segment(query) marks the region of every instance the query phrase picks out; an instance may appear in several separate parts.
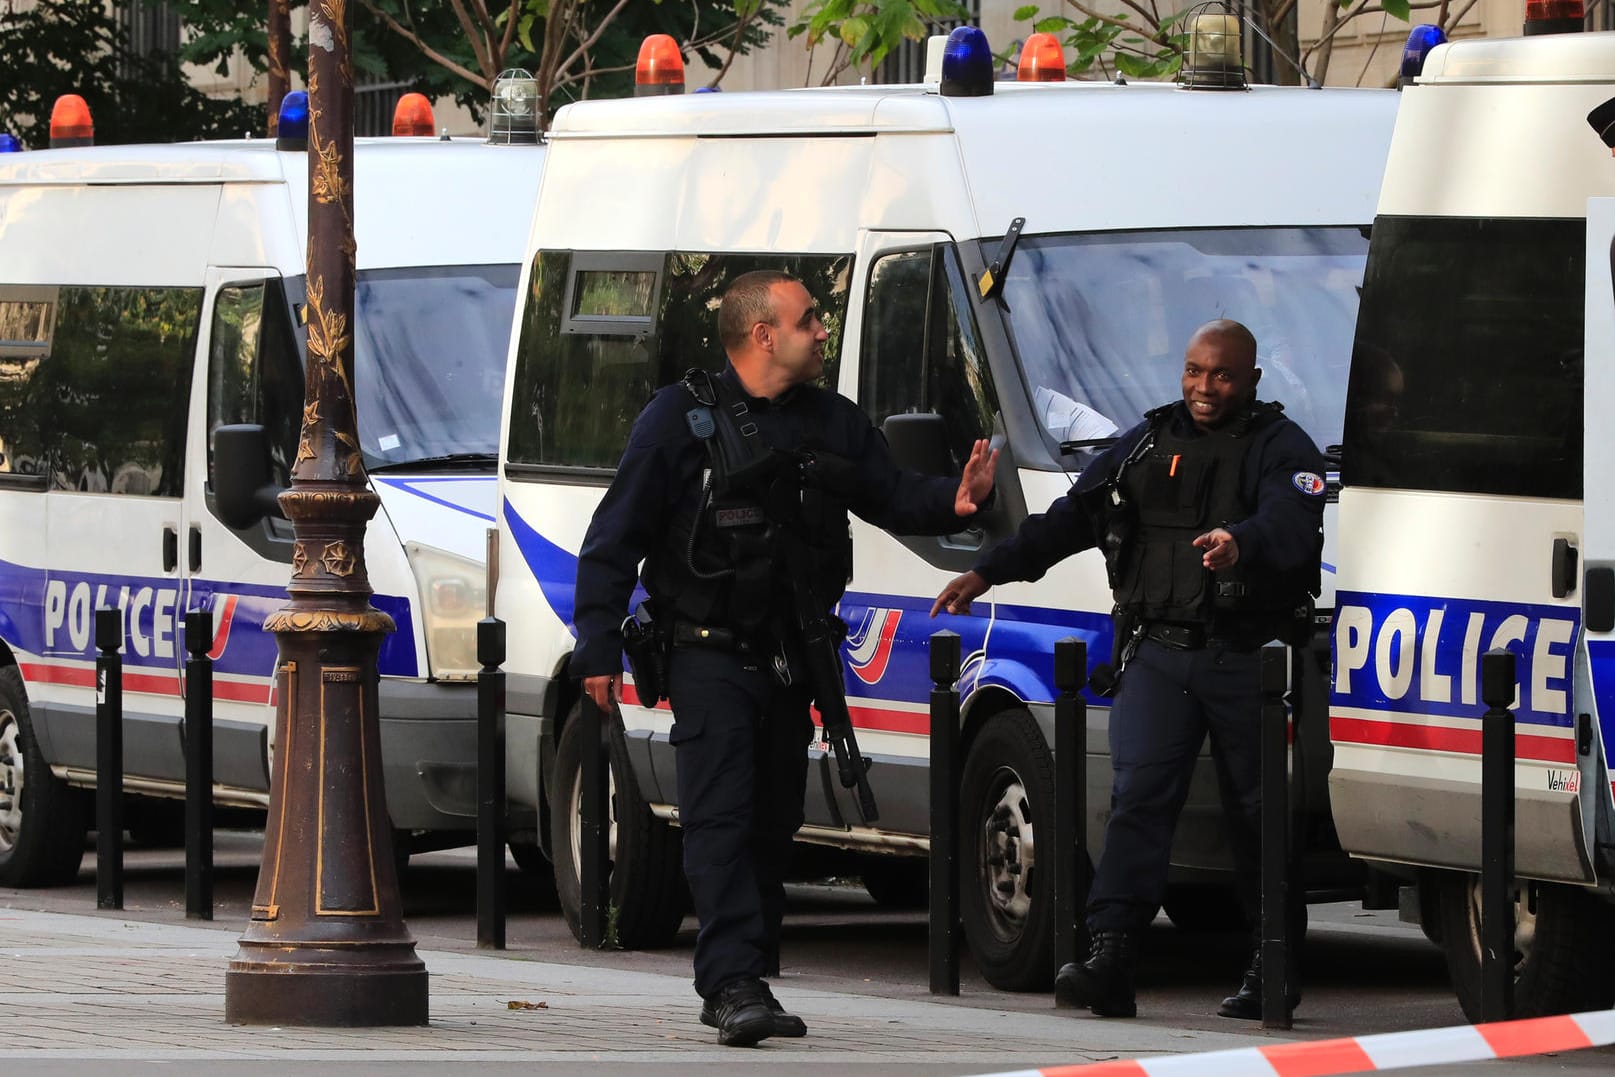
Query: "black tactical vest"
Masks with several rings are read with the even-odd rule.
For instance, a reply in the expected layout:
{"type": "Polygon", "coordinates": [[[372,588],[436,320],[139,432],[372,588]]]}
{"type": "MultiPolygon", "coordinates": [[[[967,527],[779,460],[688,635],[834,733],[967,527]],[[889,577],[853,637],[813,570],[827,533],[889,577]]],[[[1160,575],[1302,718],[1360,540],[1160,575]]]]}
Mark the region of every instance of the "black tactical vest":
{"type": "Polygon", "coordinates": [[[1192,545],[1192,540],[1210,530],[1246,519],[1256,508],[1242,495],[1242,472],[1253,438],[1249,435],[1281,418],[1281,405],[1260,404],[1217,431],[1186,435],[1173,432],[1169,419],[1172,408],[1154,410],[1148,448],[1124,467],[1119,479],[1121,499],[1130,517],[1128,539],[1121,549],[1113,578],[1117,606],[1137,619],[1209,626],[1222,617],[1247,622],[1271,622],[1280,631],[1318,589],[1316,560],[1296,572],[1281,573],[1241,563],[1213,574],[1202,565],[1204,551],[1192,545]]]}
{"type": "Polygon", "coordinates": [[[671,600],[675,617],[700,624],[722,625],[746,636],[777,635],[779,619],[790,620],[791,589],[798,578],[808,581],[827,610],[840,599],[851,573],[851,540],[846,508],[812,483],[812,456],[775,450],[765,443],[743,398],[716,376],[692,369],[682,383],[693,399],[685,418],[691,431],[702,443],[709,459],[695,511],[680,513],[671,528],[670,543],[676,553],[646,565],[647,588],[671,600]]]}

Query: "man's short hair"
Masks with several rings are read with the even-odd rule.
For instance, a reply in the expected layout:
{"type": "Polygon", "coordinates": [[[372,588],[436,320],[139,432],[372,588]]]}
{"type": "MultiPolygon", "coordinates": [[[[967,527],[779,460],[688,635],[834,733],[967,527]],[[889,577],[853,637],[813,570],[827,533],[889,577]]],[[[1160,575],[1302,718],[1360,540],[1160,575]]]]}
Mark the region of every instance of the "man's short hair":
{"type": "Polygon", "coordinates": [[[727,351],[742,346],[756,323],[776,324],[771,290],[775,284],[794,282],[798,279],[786,272],[778,270],[757,270],[742,274],[731,282],[725,291],[719,307],[717,325],[720,341],[727,351]]]}

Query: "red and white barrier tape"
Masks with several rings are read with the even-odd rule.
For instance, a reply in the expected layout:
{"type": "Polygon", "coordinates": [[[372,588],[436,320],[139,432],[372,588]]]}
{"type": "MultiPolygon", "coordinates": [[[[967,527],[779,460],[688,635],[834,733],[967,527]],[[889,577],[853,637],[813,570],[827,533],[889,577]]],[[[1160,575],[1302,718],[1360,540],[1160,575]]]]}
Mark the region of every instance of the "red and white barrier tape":
{"type": "Polygon", "coordinates": [[[1293,1042],[1192,1054],[1078,1064],[991,1074],[984,1077],[1301,1077],[1322,1077],[1448,1063],[1497,1059],[1615,1044],[1615,1010],[1309,1042],[1293,1042]]]}

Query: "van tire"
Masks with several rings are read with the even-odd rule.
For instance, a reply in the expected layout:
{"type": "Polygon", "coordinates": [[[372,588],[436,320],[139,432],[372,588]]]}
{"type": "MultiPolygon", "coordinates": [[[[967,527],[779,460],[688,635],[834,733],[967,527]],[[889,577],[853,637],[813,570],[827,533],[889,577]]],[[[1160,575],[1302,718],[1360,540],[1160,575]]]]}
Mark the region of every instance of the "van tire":
{"type": "Polygon", "coordinates": [[[86,796],[54,776],[38,747],[23,681],[15,665],[0,668],[0,790],[0,885],[21,888],[61,885],[75,881],[84,852],[87,827],[86,796]]]}
{"type": "MultiPolygon", "coordinates": [[[[654,816],[636,788],[621,727],[612,721],[610,739],[610,901],[607,946],[624,949],[652,949],[670,946],[680,929],[689,901],[681,865],[682,835],[667,822],[654,816]]],[[[556,895],[570,931],[581,940],[581,879],[577,856],[580,840],[579,810],[584,723],[581,719],[581,704],[573,704],[558,744],[550,819],[556,895]]]]}
{"type": "MultiPolygon", "coordinates": [[[[1588,890],[1564,884],[1522,882],[1521,900],[1516,906],[1514,1005],[1511,1019],[1608,1009],[1615,1004],[1615,907],[1588,890]],[[1535,916],[1530,915],[1525,888],[1535,889],[1535,916]]],[[[1480,876],[1461,872],[1443,872],[1439,875],[1441,934],[1453,987],[1466,1017],[1473,1022],[1482,1021],[1479,903],[1480,876]]]]}
{"type": "Polygon", "coordinates": [[[989,717],[971,743],[962,776],[959,812],[961,918],[966,943],[982,976],[997,989],[1016,991],[1050,991],[1055,970],[1055,928],[1053,910],[1053,859],[1054,759],[1031,713],[1023,707],[1012,707],[989,717]],[[1035,835],[1047,835],[1040,862],[1036,857],[1035,835]]]}

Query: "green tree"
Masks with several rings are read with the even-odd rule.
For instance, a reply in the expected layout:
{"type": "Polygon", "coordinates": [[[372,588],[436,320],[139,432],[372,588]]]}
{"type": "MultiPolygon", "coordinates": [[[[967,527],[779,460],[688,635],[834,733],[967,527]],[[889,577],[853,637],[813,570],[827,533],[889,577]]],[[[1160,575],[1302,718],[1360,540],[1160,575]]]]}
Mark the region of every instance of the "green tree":
{"type": "Polygon", "coordinates": [[[828,46],[830,55],[820,84],[830,85],[849,68],[861,68],[871,74],[892,50],[906,40],[925,40],[935,24],[965,19],[967,12],[956,0],[813,0],[786,31],[790,38],[804,37],[809,53],[828,46]]]}
{"type": "MultiPolygon", "coordinates": [[[[687,59],[696,56],[723,75],[732,57],[764,42],[770,28],[784,23],[777,9],[785,0],[449,0],[442,4],[416,0],[350,0],[356,73],[404,83],[430,96],[450,96],[481,120],[496,76],[506,68],[521,67],[536,75],[546,118],[564,103],[586,97],[623,96],[632,92],[634,63],[643,37],[661,32],[675,37],[687,59]]],[[[224,69],[237,48],[256,72],[266,70],[266,41],[261,3],[246,12],[227,0],[169,0],[195,34],[182,51],[187,60],[224,69]]],[[[306,41],[294,42],[293,59],[298,70],[306,63],[306,41]]],[[[306,0],[293,0],[293,8],[306,6],[306,0]]]]}
{"type": "Polygon", "coordinates": [[[235,137],[262,124],[257,112],[236,101],[213,100],[191,87],[178,73],[176,57],[160,54],[148,57],[132,55],[122,31],[99,0],[53,0],[22,11],[0,7],[0,55],[5,57],[5,78],[0,80],[0,128],[18,136],[31,149],[48,146],[50,113],[55,100],[64,93],[79,93],[91,109],[98,143],[183,141],[211,137],[235,137]]]}
{"type": "MultiPolygon", "coordinates": [[[[1029,24],[1030,30],[1054,33],[1068,49],[1068,70],[1073,76],[1110,77],[1119,74],[1130,77],[1155,79],[1175,77],[1188,49],[1188,16],[1207,7],[1199,2],[1164,12],[1157,0],[1120,0],[1119,11],[1100,10],[1091,0],[1061,0],[1050,7],[1030,2],[1014,11],[1015,20],[1029,24]]],[[[1447,32],[1474,6],[1475,0],[1450,4],[1448,0],[1333,0],[1325,5],[1320,39],[1301,51],[1294,30],[1295,0],[1256,0],[1251,8],[1254,25],[1270,39],[1275,51],[1274,66],[1277,81],[1293,84],[1302,80],[1298,64],[1314,82],[1323,83],[1328,75],[1335,37],[1351,20],[1376,15],[1411,24],[1413,11],[1434,13],[1433,22],[1447,32]]]]}

